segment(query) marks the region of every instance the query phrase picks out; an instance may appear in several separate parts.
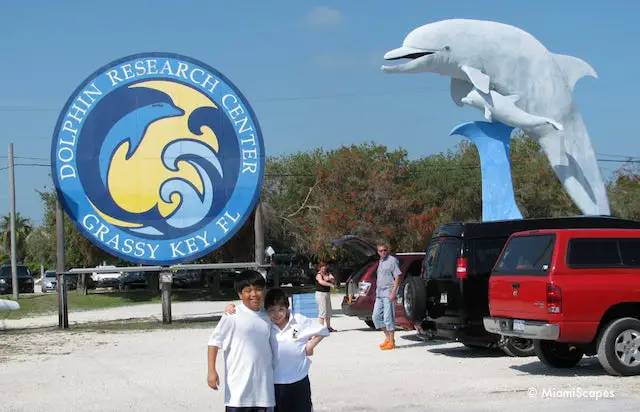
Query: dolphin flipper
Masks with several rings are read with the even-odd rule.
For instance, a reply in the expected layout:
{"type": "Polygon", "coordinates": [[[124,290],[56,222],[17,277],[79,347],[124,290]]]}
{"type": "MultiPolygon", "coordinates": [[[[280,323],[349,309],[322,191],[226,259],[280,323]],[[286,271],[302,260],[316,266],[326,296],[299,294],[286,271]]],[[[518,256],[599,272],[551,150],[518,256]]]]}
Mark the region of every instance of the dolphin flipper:
{"type": "Polygon", "coordinates": [[[472,84],[480,91],[486,94],[490,93],[490,77],[478,69],[467,65],[463,65],[459,67],[468,77],[472,84]]]}
{"type": "Polygon", "coordinates": [[[560,131],[564,131],[564,127],[558,122],[548,118],[544,118],[545,120],[555,128],[560,131]]]}

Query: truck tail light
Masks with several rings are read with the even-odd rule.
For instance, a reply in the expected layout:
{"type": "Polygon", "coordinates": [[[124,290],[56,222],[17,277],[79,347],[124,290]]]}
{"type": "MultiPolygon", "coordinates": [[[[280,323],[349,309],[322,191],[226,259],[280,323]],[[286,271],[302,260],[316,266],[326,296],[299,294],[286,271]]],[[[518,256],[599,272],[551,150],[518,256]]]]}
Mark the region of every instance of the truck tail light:
{"type": "Polygon", "coordinates": [[[456,273],[456,277],[459,279],[466,279],[467,277],[467,269],[468,267],[467,262],[467,258],[462,257],[457,259],[456,273]]]}
{"type": "Polygon", "coordinates": [[[562,312],[562,295],[560,287],[552,283],[547,283],[547,312],[557,314],[562,312]]]}

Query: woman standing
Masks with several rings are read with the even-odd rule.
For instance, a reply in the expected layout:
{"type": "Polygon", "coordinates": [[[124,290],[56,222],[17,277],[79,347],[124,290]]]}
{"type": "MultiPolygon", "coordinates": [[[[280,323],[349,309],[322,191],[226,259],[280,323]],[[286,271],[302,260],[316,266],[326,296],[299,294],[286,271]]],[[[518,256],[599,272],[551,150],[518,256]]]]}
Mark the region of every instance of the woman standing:
{"type": "Polygon", "coordinates": [[[335,287],[335,283],[336,281],[333,275],[327,272],[327,266],[325,262],[320,262],[318,272],[316,276],[316,291],[315,295],[319,313],[319,320],[321,324],[325,324],[329,332],[337,332],[331,326],[332,305],[331,304],[331,289],[335,287]]]}

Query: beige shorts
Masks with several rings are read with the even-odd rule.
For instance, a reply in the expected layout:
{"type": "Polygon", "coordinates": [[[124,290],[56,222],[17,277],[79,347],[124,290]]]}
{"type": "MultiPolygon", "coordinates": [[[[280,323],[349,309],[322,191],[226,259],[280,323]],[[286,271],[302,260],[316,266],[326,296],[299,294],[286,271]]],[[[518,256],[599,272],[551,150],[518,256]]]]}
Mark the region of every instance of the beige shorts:
{"type": "Polygon", "coordinates": [[[327,318],[331,316],[332,312],[331,299],[330,292],[322,292],[316,291],[315,295],[318,306],[319,313],[318,316],[320,318],[327,318]]]}

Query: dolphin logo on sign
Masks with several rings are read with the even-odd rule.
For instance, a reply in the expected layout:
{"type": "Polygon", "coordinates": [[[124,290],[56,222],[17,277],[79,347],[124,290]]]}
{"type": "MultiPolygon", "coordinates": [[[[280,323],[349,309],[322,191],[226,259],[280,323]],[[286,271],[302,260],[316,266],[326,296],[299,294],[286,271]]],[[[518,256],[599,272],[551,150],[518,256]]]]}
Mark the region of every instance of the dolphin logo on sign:
{"type": "Polygon", "coordinates": [[[86,237],[110,254],[134,263],[164,265],[190,261],[209,253],[221,246],[240,229],[253,210],[259,198],[264,176],[265,160],[264,145],[258,121],[248,102],[232,82],[216,70],[192,58],[166,53],[147,53],[130,56],[108,64],[87,78],[69,99],[57,122],[52,147],[52,172],[58,195],[67,214],[86,237]]]}

